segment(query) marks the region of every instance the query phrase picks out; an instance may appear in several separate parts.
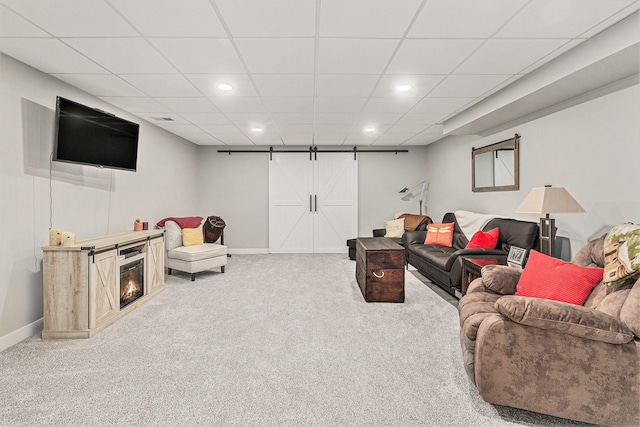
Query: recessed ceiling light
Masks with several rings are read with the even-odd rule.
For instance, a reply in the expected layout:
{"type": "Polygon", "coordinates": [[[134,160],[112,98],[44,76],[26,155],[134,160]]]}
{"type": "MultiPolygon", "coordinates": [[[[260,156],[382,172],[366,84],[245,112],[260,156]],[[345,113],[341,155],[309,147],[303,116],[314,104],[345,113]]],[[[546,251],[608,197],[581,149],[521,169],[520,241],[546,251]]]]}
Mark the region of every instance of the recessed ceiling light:
{"type": "Polygon", "coordinates": [[[411,85],[401,85],[396,87],[397,91],[404,92],[409,91],[413,88],[412,87],[411,85]]]}
{"type": "Polygon", "coordinates": [[[229,91],[233,89],[233,87],[231,85],[227,84],[219,84],[218,83],[217,88],[224,91],[229,91]]]}
{"type": "Polygon", "coordinates": [[[258,127],[255,127],[251,128],[252,131],[257,132],[262,132],[263,130],[262,128],[258,127]]]}
{"type": "Polygon", "coordinates": [[[373,127],[368,127],[364,129],[364,131],[369,133],[374,132],[377,130],[373,127]]]}

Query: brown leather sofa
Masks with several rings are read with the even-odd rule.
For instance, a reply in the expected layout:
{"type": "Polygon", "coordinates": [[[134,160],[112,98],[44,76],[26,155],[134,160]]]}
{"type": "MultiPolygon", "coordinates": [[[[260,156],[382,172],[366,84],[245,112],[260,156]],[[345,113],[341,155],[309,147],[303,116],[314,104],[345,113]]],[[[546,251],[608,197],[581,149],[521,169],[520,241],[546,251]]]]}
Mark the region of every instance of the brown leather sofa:
{"type": "MultiPolygon", "coordinates": [[[[640,279],[636,276],[621,283],[610,285],[600,282],[591,292],[583,306],[537,298],[514,296],[521,271],[507,266],[485,266],[482,271],[482,276],[471,283],[465,296],[459,300],[460,336],[465,368],[470,379],[476,386],[481,397],[487,402],[595,424],[630,426],[640,426],[640,279]]],[[[589,243],[576,254],[573,263],[585,267],[602,267],[604,263],[604,236],[589,243]]]]}
{"type": "Polygon", "coordinates": [[[455,223],[452,248],[439,245],[424,245],[427,231],[406,232],[403,237],[404,246],[407,253],[407,262],[414,267],[423,275],[454,296],[461,296],[462,264],[462,257],[496,257],[506,259],[511,245],[529,250],[537,247],[539,230],[537,223],[504,218],[493,218],[486,223],[481,230],[488,231],[499,226],[500,232],[496,249],[464,249],[469,242],[459,227],[454,213],[446,213],[443,218],[442,223],[455,223]]]}

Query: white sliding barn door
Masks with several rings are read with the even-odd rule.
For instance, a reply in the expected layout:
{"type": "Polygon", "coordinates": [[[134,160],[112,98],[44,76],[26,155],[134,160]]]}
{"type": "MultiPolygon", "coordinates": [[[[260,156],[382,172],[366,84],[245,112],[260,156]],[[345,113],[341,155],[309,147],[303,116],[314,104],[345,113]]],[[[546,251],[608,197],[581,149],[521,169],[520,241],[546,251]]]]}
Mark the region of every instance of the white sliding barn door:
{"type": "Polygon", "coordinates": [[[309,160],[309,153],[274,153],[269,166],[269,252],[274,253],[337,253],[346,252],[346,240],[357,235],[357,162],[350,153],[318,153],[317,160],[309,160]]]}
{"type": "Polygon", "coordinates": [[[314,193],[317,197],[317,211],[314,210],[314,252],[323,253],[339,253],[346,252],[346,240],[357,237],[357,162],[351,153],[319,153],[317,158],[314,162],[314,193]]]}

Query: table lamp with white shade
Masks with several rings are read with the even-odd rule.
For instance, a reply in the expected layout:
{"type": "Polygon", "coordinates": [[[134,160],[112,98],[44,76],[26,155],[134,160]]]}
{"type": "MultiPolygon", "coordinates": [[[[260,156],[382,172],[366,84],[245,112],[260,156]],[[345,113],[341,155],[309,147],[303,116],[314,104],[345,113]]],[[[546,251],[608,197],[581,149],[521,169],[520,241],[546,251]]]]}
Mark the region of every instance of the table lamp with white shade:
{"type": "Polygon", "coordinates": [[[549,184],[544,187],[533,188],[516,210],[515,213],[528,213],[545,214],[545,217],[540,218],[540,252],[544,253],[550,256],[554,256],[555,238],[556,231],[554,219],[550,218],[550,213],[581,213],[585,212],[581,205],[574,199],[564,187],[553,187],[549,184]]]}

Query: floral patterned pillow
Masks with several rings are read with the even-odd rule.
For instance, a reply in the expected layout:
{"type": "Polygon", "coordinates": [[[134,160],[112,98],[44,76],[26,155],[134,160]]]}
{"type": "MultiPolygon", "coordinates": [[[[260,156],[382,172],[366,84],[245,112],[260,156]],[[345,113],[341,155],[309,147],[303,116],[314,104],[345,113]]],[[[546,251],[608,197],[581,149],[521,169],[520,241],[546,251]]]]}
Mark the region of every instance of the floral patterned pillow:
{"type": "Polygon", "coordinates": [[[604,242],[605,267],[604,268],[604,282],[608,284],[613,284],[618,283],[640,273],[640,225],[629,223],[615,226],[606,236],[604,242]]]}

